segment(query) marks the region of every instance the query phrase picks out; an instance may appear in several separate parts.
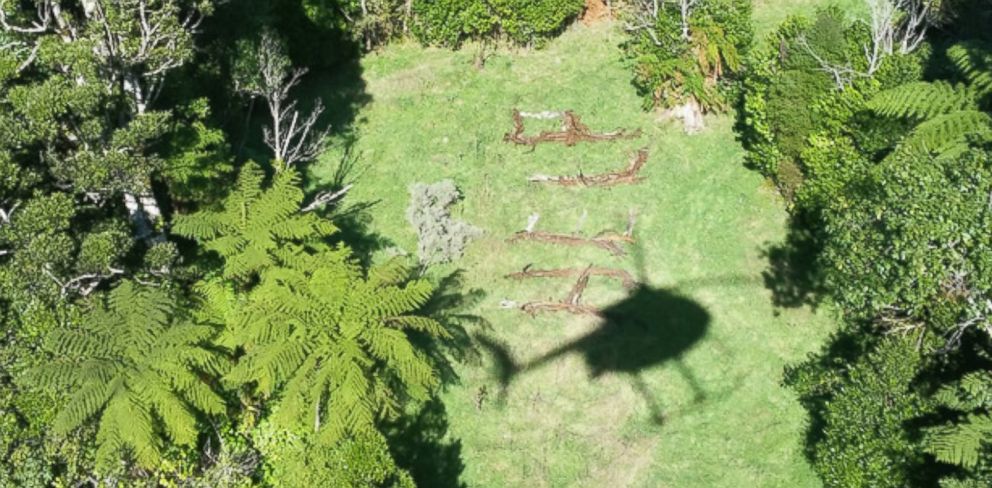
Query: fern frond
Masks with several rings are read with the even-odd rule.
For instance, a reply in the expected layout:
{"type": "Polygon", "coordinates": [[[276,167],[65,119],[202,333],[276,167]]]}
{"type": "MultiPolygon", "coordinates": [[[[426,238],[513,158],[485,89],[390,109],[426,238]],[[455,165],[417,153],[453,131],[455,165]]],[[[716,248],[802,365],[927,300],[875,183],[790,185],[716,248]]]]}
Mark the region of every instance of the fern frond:
{"type": "Polygon", "coordinates": [[[981,111],[958,111],[937,116],[916,126],[902,142],[895,154],[903,154],[908,153],[917,155],[940,154],[956,144],[964,142],[967,136],[974,135],[992,135],[992,117],[981,111]]]}
{"type": "Polygon", "coordinates": [[[66,434],[80,426],[102,409],[123,383],[119,378],[109,383],[103,383],[84,385],[69,397],[66,407],[62,409],[53,422],[53,431],[60,434],[66,434]]]}
{"type": "Polygon", "coordinates": [[[955,85],[942,81],[936,82],[915,82],[905,84],[880,92],[867,104],[870,109],[884,116],[926,120],[940,115],[963,110],[972,110],[977,107],[977,102],[972,92],[963,85],[955,85]]]}
{"type": "Polygon", "coordinates": [[[964,422],[955,425],[938,427],[929,431],[929,442],[927,448],[940,461],[969,468],[976,465],[983,447],[992,437],[992,417],[985,415],[969,415],[964,422]]]}
{"type": "Polygon", "coordinates": [[[992,46],[975,41],[955,45],[948,49],[947,54],[949,59],[968,80],[971,88],[981,96],[992,94],[992,46]]]}
{"type": "Polygon", "coordinates": [[[150,404],[161,420],[164,427],[164,431],[173,442],[180,445],[189,445],[194,443],[198,433],[196,429],[196,420],[189,408],[183,403],[167,385],[161,384],[158,379],[152,375],[146,375],[142,382],[146,387],[145,391],[150,404]]]}
{"type": "Polygon", "coordinates": [[[425,333],[433,337],[437,337],[446,339],[451,337],[450,333],[446,330],[442,324],[436,320],[430,318],[417,316],[403,316],[389,317],[385,319],[385,323],[390,326],[414,330],[425,333]]]}
{"type": "Polygon", "coordinates": [[[393,285],[398,285],[411,276],[411,269],[406,263],[399,259],[394,258],[381,265],[375,266],[369,270],[367,279],[370,286],[377,287],[393,285]]]}

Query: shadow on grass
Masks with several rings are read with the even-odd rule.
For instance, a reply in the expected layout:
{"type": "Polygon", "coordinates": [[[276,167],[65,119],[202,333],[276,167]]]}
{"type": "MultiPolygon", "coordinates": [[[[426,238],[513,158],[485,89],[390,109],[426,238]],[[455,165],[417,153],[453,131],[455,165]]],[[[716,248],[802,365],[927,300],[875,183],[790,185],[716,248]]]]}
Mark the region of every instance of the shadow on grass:
{"type": "MultiPolygon", "coordinates": [[[[399,466],[409,471],[417,486],[436,488],[462,488],[467,486],[459,480],[465,466],[461,458],[461,441],[446,438],[449,423],[444,405],[439,399],[435,398],[421,406],[418,411],[401,416],[397,421],[387,427],[387,435],[393,456],[399,466]]],[[[456,270],[437,279],[434,293],[423,307],[422,312],[440,322],[449,335],[445,338],[428,337],[414,334],[412,339],[432,360],[441,377],[442,385],[457,383],[459,379],[451,362],[474,362],[478,360],[479,354],[467,330],[470,326],[488,328],[490,324],[483,318],[468,312],[486,297],[482,289],[465,289],[463,270],[456,270]]]]}
{"type": "Polygon", "coordinates": [[[788,234],[784,242],[769,246],[762,250],[762,254],[768,261],[768,267],[762,274],[765,286],[772,292],[772,300],[775,307],[790,308],[809,306],[815,309],[822,301],[825,291],[823,277],[817,265],[817,260],[822,248],[810,220],[800,215],[791,219],[788,234]]]}
{"type": "Polygon", "coordinates": [[[663,413],[640,375],[643,370],[671,362],[692,389],[694,403],[705,400],[706,395],[692,371],[682,360],[683,356],[700,342],[707,334],[711,319],[710,315],[701,305],[670,290],[641,285],[625,299],[601,311],[602,320],[597,328],[584,336],[523,363],[515,361],[504,344],[484,335],[478,337],[480,344],[490,352],[496,363],[497,375],[505,393],[506,389],[517,376],[540,367],[565,355],[581,354],[593,379],[608,373],[623,373],[631,376],[635,388],[649,406],[654,421],[660,425],[663,421],[663,413]]]}
{"type": "Polygon", "coordinates": [[[433,359],[444,385],[455,384],[459,380],[451,362],[476,363],[480,362],[480,354],[467,328],[486,329],[490,328],[489,322],[482,317],[469,312],[487,296],[483,289],[464,289],[464,270],[456,270],[436,280],[435,292],[423,308],[423,312],[441,323],[449,334],[448,338],[425,341],[424,348],[433,359]]]}
{"type": "Polygon", "coordinates": [[[386,428],[391,452],[398,466],[407,470],[413,478],[417,486],[435,488],[462,488],[466,486],[460,479],[465,466],[461,458],[462,445],[460,440],[446,439],[449,424],[445,407],[440,400],[435,399],[425,403],[418,412],[402,416],[398,421],[386,428]]]}
{"type": "MultiPolygon", "coordinates": [[[[333,222],[338,229],[335,239],[349,246],[360,263],[366,267],[371,265],[374,254],[378,251],[392,247],[395,243],[370,229],[373,219],[371,211],[380,200],[364,201],[352,203],[348,200],[348,194],[346,190],[339,198],[314,211],[333,222]]],[[[305,183],[305,187],[309,189],[304,201],[311,202],[321,193],[333,194],[342,191],[349,185],[357,184],[361,178],[359,161],[352,151],[352,141],[347,141],[337,166],[331,176],[330,181],[322,183],[317,181],[305,183]]]]}

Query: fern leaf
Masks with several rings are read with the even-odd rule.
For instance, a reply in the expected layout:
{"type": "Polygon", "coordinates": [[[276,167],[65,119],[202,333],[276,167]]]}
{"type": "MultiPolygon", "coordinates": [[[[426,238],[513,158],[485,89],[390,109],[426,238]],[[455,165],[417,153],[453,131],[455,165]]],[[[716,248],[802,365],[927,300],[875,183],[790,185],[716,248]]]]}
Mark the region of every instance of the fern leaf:
{"type": "Polygon", "coordinates": [[[940,461],[969,468],[976,465],[983,447],[992,434],[992,418],[988,415],[969,415],[965,421],[957,425],[941,427],[929,430],[930,438],[927,450],[936,456],[940,461]]]}
{"type": "Polygon", "coordinates": [[[981,111],[960,111],[941,115],[921,123],[906,137],[897,153],[907,153],[919,155],[932,154],[940,154],[957,143],[963,142],[968,135],[992,135],[992,117],[981,111]]]}
{"type": "Polygon", "coordinates": [[[110,383],[94,384],[83,386],[70,396],[66,407],[62,409],[53,422],[53,429],[56,433],[65,434],[80,426],[102,409],[121,385],[123,381],[119,379],[110,383]]]}
{"type": "Polygon", "coordinates": [[[982,96],[992,93],[992,48],[988,44],[977,42],[968,42],[955,45],[948,49],[947,54],[949,59],[968,80],[972,89],[982,96]]]}
{"type": "Polygon", "coordinates": [[[936,82],[917,82],[904,84],[888,90],[883,91],[874,97],[868,104],[869,108],[884,116],[908,118],[923,120],[930,119],[939,115],[965,110],[972,110],[978,105],[972,92],[962,85],[954,85],[941,81],[936,82]]]}

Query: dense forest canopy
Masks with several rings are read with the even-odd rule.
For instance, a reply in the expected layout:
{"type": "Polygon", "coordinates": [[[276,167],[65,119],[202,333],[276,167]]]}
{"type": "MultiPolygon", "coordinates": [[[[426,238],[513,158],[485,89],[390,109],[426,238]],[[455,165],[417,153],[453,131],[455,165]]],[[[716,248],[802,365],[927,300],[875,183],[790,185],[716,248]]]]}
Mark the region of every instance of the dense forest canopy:
{"type": "MultiPolygon", "coordinates": [[[[426,447],[430,423],[444,416],[444,388],[456,383],[459,365],[488,360],[503,368],[497,385],[475,390],[475,410],[504,401],[512,378],[577,350],[597,375],[626,374],[660,419],[640,371],[668,363],[682,372],[694,396],[704,397],[683,357],[704,335],[712,317],[681,288],[650,288],[639,240],[670,237],[636,234],[638,212],[628,211],[625,231],[584,235],[586,209],[572,234],[538,230],[538,211],[512,239],[591,247],[634,259],[641,274],[596,266],[543,270],[530,267],[506,278],[577,278],[565,299],[520,304],[505,298],[499,306],[535,314],[548,309],[601,318],[603,326],[530,362],[518,362],[490,333],[468,290],[460,291],[460,259],[489,232],[461,215],[473,197],[449,179],[429,184],[395,169],[411,198],[404,217],[417,248],[372,253],[359,208],[341,205],[355,185],[385,186],[385,181],[320,178],[314,168],[334,145],[360,138],[359,110],[362,63],[386,49],[453,50],[477,73],[544,48],[579,22],[605,22],[632,90],[659,125],[675,118],[679,130],[700,138],[731,116],[746,166],[774,186],[789,220],[788,238],[768,254],[766,281],[776,305],[821,307],[836,316],[837,326],[815,352],[771,378],[797,396],[809,419],[794,440],[825,487],[992,486],[992,28],[992,4],[987,0],[866,0],[856,8],[827,4],[771,26],[758,26],[750,0],[0,0],[0,445],[0,486],[435,486],[425,472],[446,468],[426,447]],[[601,310],[581,301],[591,277],[622,281],[626,298],[601,310]],[[624,335],[646,320],[686,331],[675,341],[624,335]],[[677,309],[697,322],[664,318],[677,309]]],[[[516,139],[536,152],[542,137],[572,146],[575,135],[608,143],[641,135],[639,131],[598,132],[570,112],[514,113],[516,123],[564,119],[564,129],[516,139]]],[[[625,170],[572,177],[531,176],[530,185],[554,182],[576,186],[638,184],[648,155],[642,148],[625,170]]],[[[363,161],[345,150],[340,173],[363,161]]],[[[489,185],[490,170],[464,166],[460,174],[475,172],[489,185]]],[[[409,85],[407,91],[459,88],[409,85]]],[[[488,240],[495,254],[510,243],[488,240]]],[[[469,152],[489,154],[478,139],[469,152]]],[[[453,94],[449,106],[467,103],[453,94]]]]}

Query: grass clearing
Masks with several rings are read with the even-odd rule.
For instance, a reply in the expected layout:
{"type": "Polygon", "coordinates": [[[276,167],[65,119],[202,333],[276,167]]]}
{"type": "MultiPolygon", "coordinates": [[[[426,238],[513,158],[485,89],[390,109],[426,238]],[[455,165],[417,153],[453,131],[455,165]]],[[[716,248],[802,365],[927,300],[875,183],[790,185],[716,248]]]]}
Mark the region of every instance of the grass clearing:
{"type": "MultiPolygon", "coordinates": [[[[359,111],[351,151],[357,161],[349,204],[369,202],[367,229],[396,247],[414,253],[417,238],[405,219],[409,184],[452,178],[465,196],[455,215],[485,230],[485,236],[470,245],[466,258],[438,272],[465,268],[465,289],[482,289],[486,297],[471,311],[490,322],[486,333],[506,344],[509,354],[522,366],[561,348],[562,353],[513,377],[501,400],[492,357],[484,354],[482,364],[458,364],[459,383],[443,392],[451,440],[461,442],[462,480],[470,487],[666,487],[819,486],[800,449],[804,414],[790,393],[778,386],[783,366],[816,349],[833,327],[828,315],[803,309],[775,310],[761,276],[767,264],[760,251],[784,237],[786,214],[776,196],[759,175],[743,168],[730,116],[709,117],[707,131],[691,137],[643,112],[617,47],[621,37],[608,23],[587,27],[578,24],[541,51],[499,51],[481,72],[472,68],[472,49],[453,52],[401,43],[362,60],[363,76],[371,101],[359,111]],[[645,319],[665,325],[692,319],[702,338],[670,352],[664,336],[643,338],[668,352],[656,357],[628,342],[618,343],[635,348],[628,356],[603,359],[595,341],[610,341],[597,320],[561,314],[532,317],[499,307],[502,300],[563,299],[572,285],[566,278],[515,282],[502,277],[529,264],[539,268],[594,265],[626,268],[646,282],[645,297],[673,304],[671,318],[662,306],[645,319]],[[526,110],[575,110],[593,130],[642,129],[645,134],[637,140],[566,147],[548,144],[531,149],[503,143],[501,136],[511,128],[510,108],[526,110]],[[598,249],[567,248],[535,243],[507,244],[504,239],[525,226],[529,214],[540,213],[539,231],[574,232],[583,213],[589,214],[579,232],[588,236],[603,230],[624,231],[629,208],[637,210],[636,251],[618,258],[598,249]],[[640,146],[651,153],[640,185],[605,188],[567,188],[527,183],[530,174],[594,174],[622,168],[640,146]],[[478,411],[476,392],[483,387],[493,393],[478,411]],[[606,363],[606,370],[594,377],[589,374],[606,363]]],[[[594,277],[582,300],[585,304],[623,308],[627,298],[619,283],[594,277]]],[[[317,178],[332,179],[344,149],[343,139],[312,170],[317,178]]],[[[759,22],[773,22],[772,6],[758,4],[759,22]]]]}

